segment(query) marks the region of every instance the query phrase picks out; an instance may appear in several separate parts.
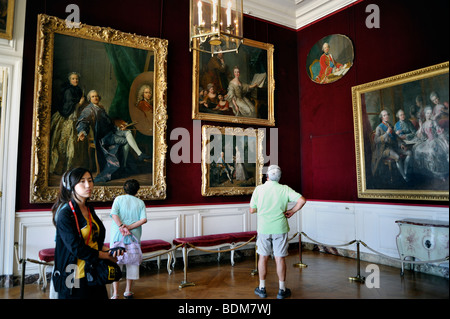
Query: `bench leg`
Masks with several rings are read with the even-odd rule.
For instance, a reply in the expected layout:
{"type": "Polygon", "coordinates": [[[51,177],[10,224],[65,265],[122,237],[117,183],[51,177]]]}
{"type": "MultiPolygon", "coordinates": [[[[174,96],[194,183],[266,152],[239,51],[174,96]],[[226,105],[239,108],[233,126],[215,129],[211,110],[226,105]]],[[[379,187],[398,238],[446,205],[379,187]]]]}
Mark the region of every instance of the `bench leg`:
{"type": "Polygon", "coordinates": [[[172,252],[170,252],[168,253],[167,266],[167,270],[169,275],[171,275],[172,271],[171,267],[172,257],[173,256],[172,252]]]}
{"type": "MultiPolygon", "coordinates": [[[[42,275],[43,285],[42,290],[45,291],[47,286],[47,282],[46,271],[47,266],[45,265],[43,265],[42,268],[42,275]]],[[[41,265],[40,266],[41,268],[41,265]]],[[[41,274],[40,275],[41,277],[41,274]]]]}
{"type": "Polygon", "coordinates": [[[172,253],[173,260],[172,265],[172,269],[175,269],[176,259],[176,258],[173,252],[172,253]]]}
{"type": "Polygon", "coordinates": [[[39,264],[38,267],[39,277],[37,281],[38,286],[41,282],[41,279],[43,282],[43,275],[42,277],[43,271],[43,269],[44,265],[39,264]]]}
{"type": "Polygon", "coordinates": [[[234,255],[235,249],[234,251],[235,245],[230,245],[230,249],[232,249],[231,252],[231,265],[234,266],[235,264],[234,259],[234,255]]]}

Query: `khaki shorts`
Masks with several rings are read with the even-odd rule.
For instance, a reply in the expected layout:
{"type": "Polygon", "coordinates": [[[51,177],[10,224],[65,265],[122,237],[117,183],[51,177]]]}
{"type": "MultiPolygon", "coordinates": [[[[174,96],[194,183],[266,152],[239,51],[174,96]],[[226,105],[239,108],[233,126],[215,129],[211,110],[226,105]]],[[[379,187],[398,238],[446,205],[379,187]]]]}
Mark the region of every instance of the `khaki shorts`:
{"type": "Polygon", "coordinates": [[[287,233],[283,234],[269,234],[271,235],[263,234],[258,234],[257,241],[256,246],[257,244],[257,253],[262,256],[269,256],[273,253],[274,257],[284,257],[288,256],[288,234],[287,233]]]}

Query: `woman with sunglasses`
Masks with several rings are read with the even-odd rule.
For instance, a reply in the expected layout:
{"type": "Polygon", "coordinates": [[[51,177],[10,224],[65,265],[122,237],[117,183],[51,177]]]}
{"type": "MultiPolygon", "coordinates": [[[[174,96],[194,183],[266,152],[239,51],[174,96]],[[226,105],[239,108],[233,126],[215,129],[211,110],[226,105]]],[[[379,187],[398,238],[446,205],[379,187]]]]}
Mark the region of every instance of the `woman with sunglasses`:
{"type": "Polygon", "coordinates": [[[59,299],[108,299],[106,286],[89,286],[85,272],[85,265],[94,263],[99,259],[108,259],[117,263],[116,252],[111,257],[108,247],[104,246],[105,228],[102,222],[95,213],[94,209],[88,202],[94,187],[92,174],[89,170],[82,168],[76,168],[66,172],[61,179],[59,196],[52,208],[53,219],[56,229],[55,263],[52,278],[54,287],[59,299]]]}

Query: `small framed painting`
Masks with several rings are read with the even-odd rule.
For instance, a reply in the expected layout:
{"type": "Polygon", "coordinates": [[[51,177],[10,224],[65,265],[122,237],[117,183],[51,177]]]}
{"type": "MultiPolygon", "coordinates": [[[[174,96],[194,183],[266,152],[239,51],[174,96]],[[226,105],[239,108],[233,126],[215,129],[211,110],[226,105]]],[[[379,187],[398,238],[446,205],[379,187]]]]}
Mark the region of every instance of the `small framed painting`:
{"type": "Polygon", "coordinates": [[[325,37],[318,41],[311,49],[308,55],[306,65],[308,75],[313,82],[320,84],[325,84],[332,83],[342,78],[349,71],[353,64],[354,57],[354,53],[352,41],[347,36],[339,34],[334,34],[325,37]]]}
{"type": "Polygon", "coordinates": [[[264,130],[250,128],[246,129],[229,127],[222,127],[206,125],[202,127],[202,195],[207,196],[247,195],[252,194],[254,188],[262,183],[262,170],[264,162],[262,151],[262,142],[264,138],[264,130]]]}
{"type": "Polygon", "coordinates": [[[274,111],[274,87],[273,55],[274,49],[273,45],[252,40],[244,39],[244,43],[240,47],[238,53],[221,53],[213,55],[193,50],[193,84],[192,119],[244,124],[250,124],[270,126],[275,126],[274,111]]]}
{"type": "Polygon", "coordinates": [[[14,14],[14,12],[15,0],[0,0],[0,38],[5,38],[3,39],[11,40],[13,37],[14,14]]]}

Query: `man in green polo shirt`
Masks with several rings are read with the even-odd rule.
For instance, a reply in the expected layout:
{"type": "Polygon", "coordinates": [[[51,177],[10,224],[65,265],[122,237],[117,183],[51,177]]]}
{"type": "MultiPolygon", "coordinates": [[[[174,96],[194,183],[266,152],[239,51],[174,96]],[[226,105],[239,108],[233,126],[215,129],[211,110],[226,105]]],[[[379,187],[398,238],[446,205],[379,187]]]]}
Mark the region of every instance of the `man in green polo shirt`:
{"type": "Polygon", "coordinates": [[[267,297],[265,286],[265,281],[267,270],[267,263],[270,256],[273,252],[275,258],[279,283],[278,299],[283,299],[291,295],[291,290],[285,287],[286,271],[285,257],[288,256],[288,233],[290,229],[287,219],[292,216],[305,205],[306,199],[301,195],[286,185],[278,184],[281,177],[281,168],[275,164],[268,167],[267,176],[267,181],[262,185],[256,187],[253,193],[250,204],[250,214],[257,213],[257,230],[258,234],[257,243],[257,252],[260,256],[258,264],[258,269],[260,284],[255,290],[255,294],[263,298],[267,297]],[[296,202],[293,208],[287,210],[288,202],[296,202]]]}

